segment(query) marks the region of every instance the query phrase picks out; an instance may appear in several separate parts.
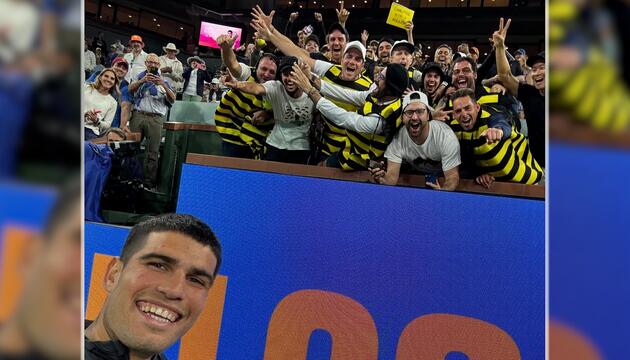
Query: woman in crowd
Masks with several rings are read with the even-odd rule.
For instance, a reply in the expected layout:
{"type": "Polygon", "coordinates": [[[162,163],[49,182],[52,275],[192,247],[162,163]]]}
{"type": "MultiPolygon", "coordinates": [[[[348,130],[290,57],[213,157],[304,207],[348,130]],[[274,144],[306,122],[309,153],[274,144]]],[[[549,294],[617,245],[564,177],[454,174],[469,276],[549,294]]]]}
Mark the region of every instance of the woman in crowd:
{"type": "Polygon", "coordinates": [[[110,128],[116,111],[117,103],[116,98],[118,98],[120,93],[118,88],[119,82],[113,70],[109,68],[102,71],[94,83],[84,85],[84,94],[83,105],[85,136],[85,140],[90,140],[97,137],[103,132],[110,128]]]}

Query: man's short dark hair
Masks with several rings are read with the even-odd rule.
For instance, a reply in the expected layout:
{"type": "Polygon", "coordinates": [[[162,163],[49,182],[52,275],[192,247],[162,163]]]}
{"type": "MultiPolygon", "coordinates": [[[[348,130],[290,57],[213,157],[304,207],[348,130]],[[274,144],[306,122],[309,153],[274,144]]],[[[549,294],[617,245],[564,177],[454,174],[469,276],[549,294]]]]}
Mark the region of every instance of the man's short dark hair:
{"type": "Polygon", "coordinates": [[[454,60],[452,64],[452,68],[454,68],[456,64],[462,62],[467,61],[471,66],[474,74],[475,73],[477,72],[477,65],[475,60],[469,56],[462,56],[455,59],[454,60]]]}
{"type": "Polygon", "coordinates": [[[459,98],[469,97],[474,101],[476,102],[475,94],[473,90],[468,88],[457,89],[452,95],[451,93],[451,101],[455,102],[454,101],[459,98]]]}
{"type": "Polygon", "coordinates": [[[119,259],[125,264],[144,244],[147,238],[151,233],[172,231],[189,236],[201,244],[210,247],[217,260],[216,268],[213,275],[217,275],[221,262],[221,246],[217,238],[209,226],[199,219],[191,215],[183,214],[165,214],[152,217],[137,224],[132,228],[125,242],[119,259]]]}

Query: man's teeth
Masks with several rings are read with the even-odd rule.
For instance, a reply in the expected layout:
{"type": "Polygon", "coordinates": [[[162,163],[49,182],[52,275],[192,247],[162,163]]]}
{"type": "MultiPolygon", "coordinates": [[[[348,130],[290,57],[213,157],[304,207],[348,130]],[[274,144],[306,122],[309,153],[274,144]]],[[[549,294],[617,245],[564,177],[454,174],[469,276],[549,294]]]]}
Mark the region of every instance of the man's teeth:
{"type": "Polygon", "coordinates": [[[166,309],[157,306],[151,305],[145,305],[141,307],[141,311],[147,313],[154,319],[162,322],[169,323],[174,322],[177,318],[177,314],[174,313],[166,309]]]}

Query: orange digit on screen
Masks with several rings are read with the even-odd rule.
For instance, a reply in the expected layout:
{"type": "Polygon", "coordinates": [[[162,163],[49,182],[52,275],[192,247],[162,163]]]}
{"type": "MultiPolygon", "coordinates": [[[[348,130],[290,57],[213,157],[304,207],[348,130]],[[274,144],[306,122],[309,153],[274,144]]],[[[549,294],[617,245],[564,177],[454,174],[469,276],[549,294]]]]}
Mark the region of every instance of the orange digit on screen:
{"type": "Polygon", "coordinates": [[[576,330],[568,326],[556,321],[549,321],[549,355],[550,359],[557,360],[602,360],[603,358],[593,344],[587,337],[576,330]]]}
{"type": "Polygon", "coordinates": [[[0,244],[2,247],[0,251],[1,256],[0,263],[0,322],[7,319],[13,312],[22,289],[23,278],[21,274],[24,269],[25,252],[35,231],[28,229],[15,226],[6,226],[0,233],[0,244]]]}
{"type": "Polygon", "coordinates": [[[417,318],[408,324],[399,338],[396,360],[435,359],[443,359],[449,352],[458,351],[466,354],[470,360],[520,360],[520,353],[516,344],[508,334],[497,326],[475,318],[449,314],[429,314],[417,318]]]}
{"type": "Polygon", "coordinates": [[[332,341],[331,360],[353,359],[370,360],[378,358],[378,336],[375,324],[370,314],[361,304],[346,296],[337,293],[319,290],[301,290],[288,295],[276,306],[269,323],[264,360],[304,360],[307,356],[309,339],[314,330],[325,330],[331,335],[332,341]]]}

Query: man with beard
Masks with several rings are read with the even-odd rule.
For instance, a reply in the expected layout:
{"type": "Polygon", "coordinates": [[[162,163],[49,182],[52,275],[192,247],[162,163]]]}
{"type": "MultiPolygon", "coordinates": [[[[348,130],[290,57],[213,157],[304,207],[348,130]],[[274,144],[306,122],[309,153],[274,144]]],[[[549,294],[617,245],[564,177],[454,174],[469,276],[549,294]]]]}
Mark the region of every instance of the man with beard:
{"type": "Polygon", "coordinates": [[[462,160],[464,168],[472,173],[477,183],[487,188],[496,180],[514,182],[526,184],[536,184],[542,179],[544,172],[536,160],[532,155],[525,137],[510,125],[504,110],[493,105],[486,105],[482,106],[476,101],[474,92],[468,88],[463,88],[456,91],[452,96],[454,107],[454,120],[449,124],[460,142],[462,160]]]}
{"type": "Polygon", "coordinates": [[[505,38],[512,19],[508,19],[504,27],[504,19],[501,17],[499,30],[495,31],[492,37],[495,49],[496,57],[496,61],[499,80],[504,86],[510,94],[514,95],[518,100],[522,102],[528,129],[529,143],[534,157],[543,168],[545,167],[545,141],[546,137],[545,122],[545,58],[539,55],[533,56],[527,60],[528,65],[531,69],[531,74],[534,85],[525,84],[518,81],[511,72],[509,63],[506,54],[505,38]]]}
{"type": "Polygon", "coordinates": [[[408,79],[407,72],[401,64],[390,64],[378,74],[376,85],[373,90],[361,91],[352,90],[315,78],[309,80],[310,70],[305,63],[301,68],[295,65],[291,76],[301,89],[305,91],[316,105],[317,110],[341,128],[346,129],[347,137],[344,145],[340,151],[332,155],[326,160],[325,165],[331,167],[339,167],[347,171],[368,169],[370,162],[381,160],[388,145],[402,124],[401,114],[402,110],[402,103],[401,98],[408,85],[408,79]],[[328,98],[353,104],[360,109],[357,113],[347,111],[335,105],[332,101],[322,97],[318,89],[328,98]]]}
{"type": "Polygon", "coordinates": [[[451,47],[446,44],[441,44],[435,51],[434,58],[434,62],[438,64],[442,69],[442,70],[447,76],[450,75],[452,56],[453,55],[451,47]]]}
{"type": "Polygon", "coordinates": [[[443,97],[448,84],[441,67],[437,63],[429,62],[431,63],[426,63],[423,69],[421,80],[421,89],[429,98],[430,105],[433,107],[437,105],[443,97]]]}
{"type": "Polygon", "coordinates": [[[109,263],[103,282],[108,295],[98,317],[85,328],[85,360],[143,359],[160,360],[166,357],[161,353],[186,334],[195,323],[203,310],[210,290],[218,273],[221,262],[221,245],[209,226],[191,215],[177,214],[165,214],[140,222],[131,229],[123,247],[120,257],[114,258],[109,263]]]}
{"type": "Polygon", "coordinates": [[[387,166],[385,170],[379,167],[370,169],[374,181],[381,184],[396,185],[399,177],[402,162],[421,164],[423,174],[436,174],[443,173],[445,180],[442,186],[438,182],[434,183],[429,182],[425,183],[434,189],[451,191],[455,189],[459,182],[460,148],[459,143],[454,133],[445,123],[437,121],[431,121],[431,109],[426,95],[418,90],[406,95],[403,99],[403,122],[405,126],[401,128],[387,148],[385,155],[387,166]]]}
{"type": "MultiPolygon", "coordinates": [[[[128,132],[129,132],[127,125],[130,118],[133,99],[128,90],[128,86],[129,84],[125,78],[128,72],[128,64],[123,57],[117,57],[112,62],[112,68],[119,82],[120,98],[115,98],[118,104],[114,118],[111,127],[118,127],[128,132]]],[[[95,81],[101,71],[95,71],[86,82],[91,83],[95,81]]]]}
{"type": "Polygon", "coordinates": [[[136,80],[138,74],[146,70],[145,61],[148,54],[143,50],[144,44],[141,36],[137,35],[132,35],[129,42],[129,47],[130,45],[132,51],[124,55],[124,59],[126,60],[129,65],[129,70],[125,78],[129,84],[130,83],[136,80]]]}
{"type": "Polygon", "coordinates": [[[258,96],[263,96],[271,105],[274,115],[275,123],[266,140],[265,152],[261,159],[265,160],[303,164],[308,162],[310,146],[308,139],[308,132],[313,116],[314,104],[296,83],[289,77],[293,64],[297,63],[297,57],[287,56],[282,59],[278,68],[279,76],[277,81],[268,81],[262,84],[250,81],[242,82],[227,79],[224,83],[234,90],[258,96]]]}
{"type": "MultiPolygon", "coordinates": [[[[488,87],[478,84],[477,69],[476,63],[469,57],[459,57],[452,62],[452,74],[451,83],[456,90],[468,88],[474,92],[476,101],[480,104],[492,104],[499,105],[507,109],[511,109],[515,102],[507,96],[494,92],[488,87]]],[[[441,116],[453,109],[453,101],[445,96],[437,107],[442,110],[439,115],[435,115],[436,119],[443,120],[447,119],[441,116]]],[[[511,123],[512,119],[508,118],[511,123]]]]}
{"type": "MultiPolygon", "coordinates": [[[[358,41],[349,42],[345,47],[341,65],[336,65],[332,63],[313,59],[301,49],[296,46],[287,38],[264,22],[254,20],[253,25],[259,36],[272,43],[286,55],[295,56],[306,63],[316,76],[320,77],[323,81],[341,86],[347,89],[362,91],[369,90],[373,82],[366,76],[362,75],[365,62],[365,47],[358,41]]],[[[317,151],[315,157],[320,161],[339,151],[345,145],[346,131],[338,126],[330,119],[323,115],[324,127],[321,143],[321,151],[317,151]]],[[[360,108],[349,102],[334,100],[335,105],[349,111],[357,112],[360,108]]]]}
{"type": "Polygon", "coordinates": [[[379,43],[377,52],[378,54],[378,60],[377,65],[383,67],[390,63],[390,57],[392,46],[395,42],[389,38],[382,38],[379,43]]]}
{"type": "Polygon", "coordinates": [[[26,360],[53,359],[79,360],[81,356],[80,338],[81,330],[81,267],[82,191],[78,173],[72,182],[65,184],[50,212],[42,233],[33,236],[26,245],[24,264],[20,264],[20,273],[23,289],[14,312],[0,325],[0,359],[26,360]]]}
{"type": "MultiPolygon", "coordinates": [[[[226,156],[246,158],[259,158],[262,153],[266,138],[273,125],[273,114],[269,111],[271,108],[270,104],[264,101],[262,96],[245,93],[232,88],[225,93],[220,102],[215,113],[215,123],[222,140],[222,154],[226,156]]],[[[239,81],[247,81],[261,84],[276,79],[278,60],[274,55],[267,53],[260,57],[253,71],[250,67],[237,61],[236,56],[232,48],[235,38],[225,35],[221,35],[216,40],[221,48],[222,59],[232,77],[239,81]]]]}

